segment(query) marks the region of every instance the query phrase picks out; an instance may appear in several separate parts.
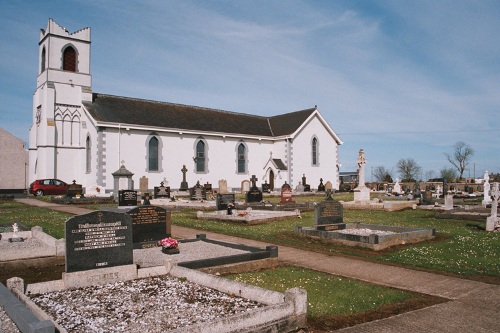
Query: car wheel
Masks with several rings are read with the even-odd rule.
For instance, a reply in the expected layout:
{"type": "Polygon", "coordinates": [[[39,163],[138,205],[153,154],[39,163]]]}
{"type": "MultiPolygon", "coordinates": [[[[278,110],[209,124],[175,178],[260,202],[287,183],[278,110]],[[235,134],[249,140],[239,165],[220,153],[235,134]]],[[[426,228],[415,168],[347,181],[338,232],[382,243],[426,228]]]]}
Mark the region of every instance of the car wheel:
{"type": "Polygon", "coordinates": [[[38,190],[35,192],[35,196],[43,196],[44,194],[43,190],[38,190]]]}

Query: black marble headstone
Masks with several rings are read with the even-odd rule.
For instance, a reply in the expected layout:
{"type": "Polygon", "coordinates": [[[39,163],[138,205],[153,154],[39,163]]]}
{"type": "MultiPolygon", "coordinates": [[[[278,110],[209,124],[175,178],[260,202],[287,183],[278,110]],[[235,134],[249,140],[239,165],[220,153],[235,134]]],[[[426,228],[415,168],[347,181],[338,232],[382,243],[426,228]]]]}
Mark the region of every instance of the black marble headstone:
{"type": "Polygon", "coordinates": [[[267,183],[267,181],[263,184],[262,185],[262,192],[269,193],[271,192],[270,184],[267,183]]]}
{"type": "Polygon", "coordinates": [[[317,225],[330,224],[343,223],[343,208],[341,203],[332,199],[329,199],[319,203],[315,208],[315,224],[317,225]]]}
{"type": "Polygon", "coordinates": [[[317,191],[320,192],[325,192],[325,185],[323,184],[323,180],[321,177],[320,181],[320,185],[319,183],[317,191]]]}
{"type": "Polygon", "coordinates": [[[74,197],[77,195],[82,195],[83,193],[83,189],[81,184],[76,184],[76,182],[77,181],[73,180],[73,183],[68,186],[68,189],[66,195],[68,197],[74,197]]]}
{"type": "Polygon", "coordinates": [[[133,264],[132,225],[132,219],[128,214],[106,211],[98,211],[76,216],[69,219],[65,222],[66,258],[66,272],[74,272],[116,266],[133,264]]]}
{"type": "Polygon", "coordinates": [[[137,191],[129,190],[120,190],[119,193],[119,206],[137,206],[137,191]]]}
{"type": "Polygon", "coordinates": [[[222,194],[218,193],[216,197],[216,210],[227,210],[229,202],[230,203],[235,204],[235,194],[222,194]]]}
{"type": "Polygon", "coordinates": [[[171,230],[170,226],[171,220],[171,212],[162,207],[154,206],[140,206],[127,211],[127,214],[132,217],[133,245],[134,249],[148,248],[157,246],[157,242],[163,238],[170,237],[171,230]]]}

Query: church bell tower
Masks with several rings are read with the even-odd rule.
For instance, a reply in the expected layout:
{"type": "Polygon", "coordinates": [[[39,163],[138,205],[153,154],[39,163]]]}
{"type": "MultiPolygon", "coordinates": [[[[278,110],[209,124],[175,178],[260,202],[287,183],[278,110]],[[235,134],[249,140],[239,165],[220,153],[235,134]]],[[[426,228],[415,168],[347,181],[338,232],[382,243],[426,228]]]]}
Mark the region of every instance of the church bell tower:
{"type": "Polygon", "coordinates": [[[38,57],[38,74],[36,82],[36,88],[33,98],[33,122],[30,130],[29,147],[29,170],[30,182],[42,178],[59,178],[70,182],[79,171],[70,164],[78,163],[78,154],[73,153],[85,146],[82,131],[82,101],[92,101],[90,66],[90,28],[86,28],[70,33],[50,18],[45,29],[41,29],[40,33],[38,57]]]}

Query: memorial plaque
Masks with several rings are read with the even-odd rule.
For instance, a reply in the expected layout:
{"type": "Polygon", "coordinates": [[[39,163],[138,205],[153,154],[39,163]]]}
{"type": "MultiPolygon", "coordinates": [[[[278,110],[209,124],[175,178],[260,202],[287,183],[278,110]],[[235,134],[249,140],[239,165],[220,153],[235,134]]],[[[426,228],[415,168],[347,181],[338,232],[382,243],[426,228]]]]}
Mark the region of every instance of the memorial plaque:
{"type": "Polygon", "coordinates": [[[133,264],[132,225],[132,219],[128,214],[105,211],[99,211],[72,217],[65,222],[66,258],[66,272],[74,272],[116,266],[133,264]]]}
{"type": "Polygon", "coordinates": [[[235,195],[233,194],[222,194],[218,193],[216,197],[216,210],[227,210],[229,202],[230,203],[235,203],[235,195]]]}
{"type": "Polygon", "coordinates": [[[132,217],[132,229],[133,249],[139,249],[148,248],[157,246],[157,242],[162,239],[171,236],[171,212],[166,210],[165,208],[154,206],[140,206],[128,211],[127,214],[132,217]]]}
{"type": "Polygon", "coordinates": [[[120,190],[119,193],[119,206],[137,206],[137,191],[127,190],[120,190]]]}
{"type": "Polygon", "coordinates": [[[336,223],[334,224],[330,224],[318,225],[316,226],[316,230],[327,231],[331,231],[342,230],[346,228],[346,225],[343,223],[336,223]]]}
{"type": "Polygon", "coordinates": [[[326,200],[318,204],[315,209],[315,224],[318,225],[328,224],[343,223],[343,208],[341,203],[332,199],[330,200],[326,200]]]}

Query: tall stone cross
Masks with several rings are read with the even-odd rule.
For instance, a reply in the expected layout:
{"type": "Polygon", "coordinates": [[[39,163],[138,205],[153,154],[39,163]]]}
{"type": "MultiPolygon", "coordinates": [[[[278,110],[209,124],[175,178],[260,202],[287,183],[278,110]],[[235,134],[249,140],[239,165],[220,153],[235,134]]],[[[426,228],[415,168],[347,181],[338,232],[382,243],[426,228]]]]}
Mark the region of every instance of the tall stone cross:
{"type": "Polygon", "coordinates": [[[183,182],[186,182],[186,172],[188,171],[185,165],[183,165],[183,169],[182,167],[181,171],[183,174],[183,182]]]}
{"type": "Polygon", "coordinates": [[[359,172],[358,187],[364,187],[365,185],[365,174],[364,167],[367,161],[364,155],[364,150],[360,148],[358,157],[356,161],[359,167],[359,172]]]}
{"type": "Polygon", "coordinates": [[[259,179],[254,175],[251,176],[253,177],[249,180],[252,182],[252,187],[256,187],[256,181],[259,179]]]}

